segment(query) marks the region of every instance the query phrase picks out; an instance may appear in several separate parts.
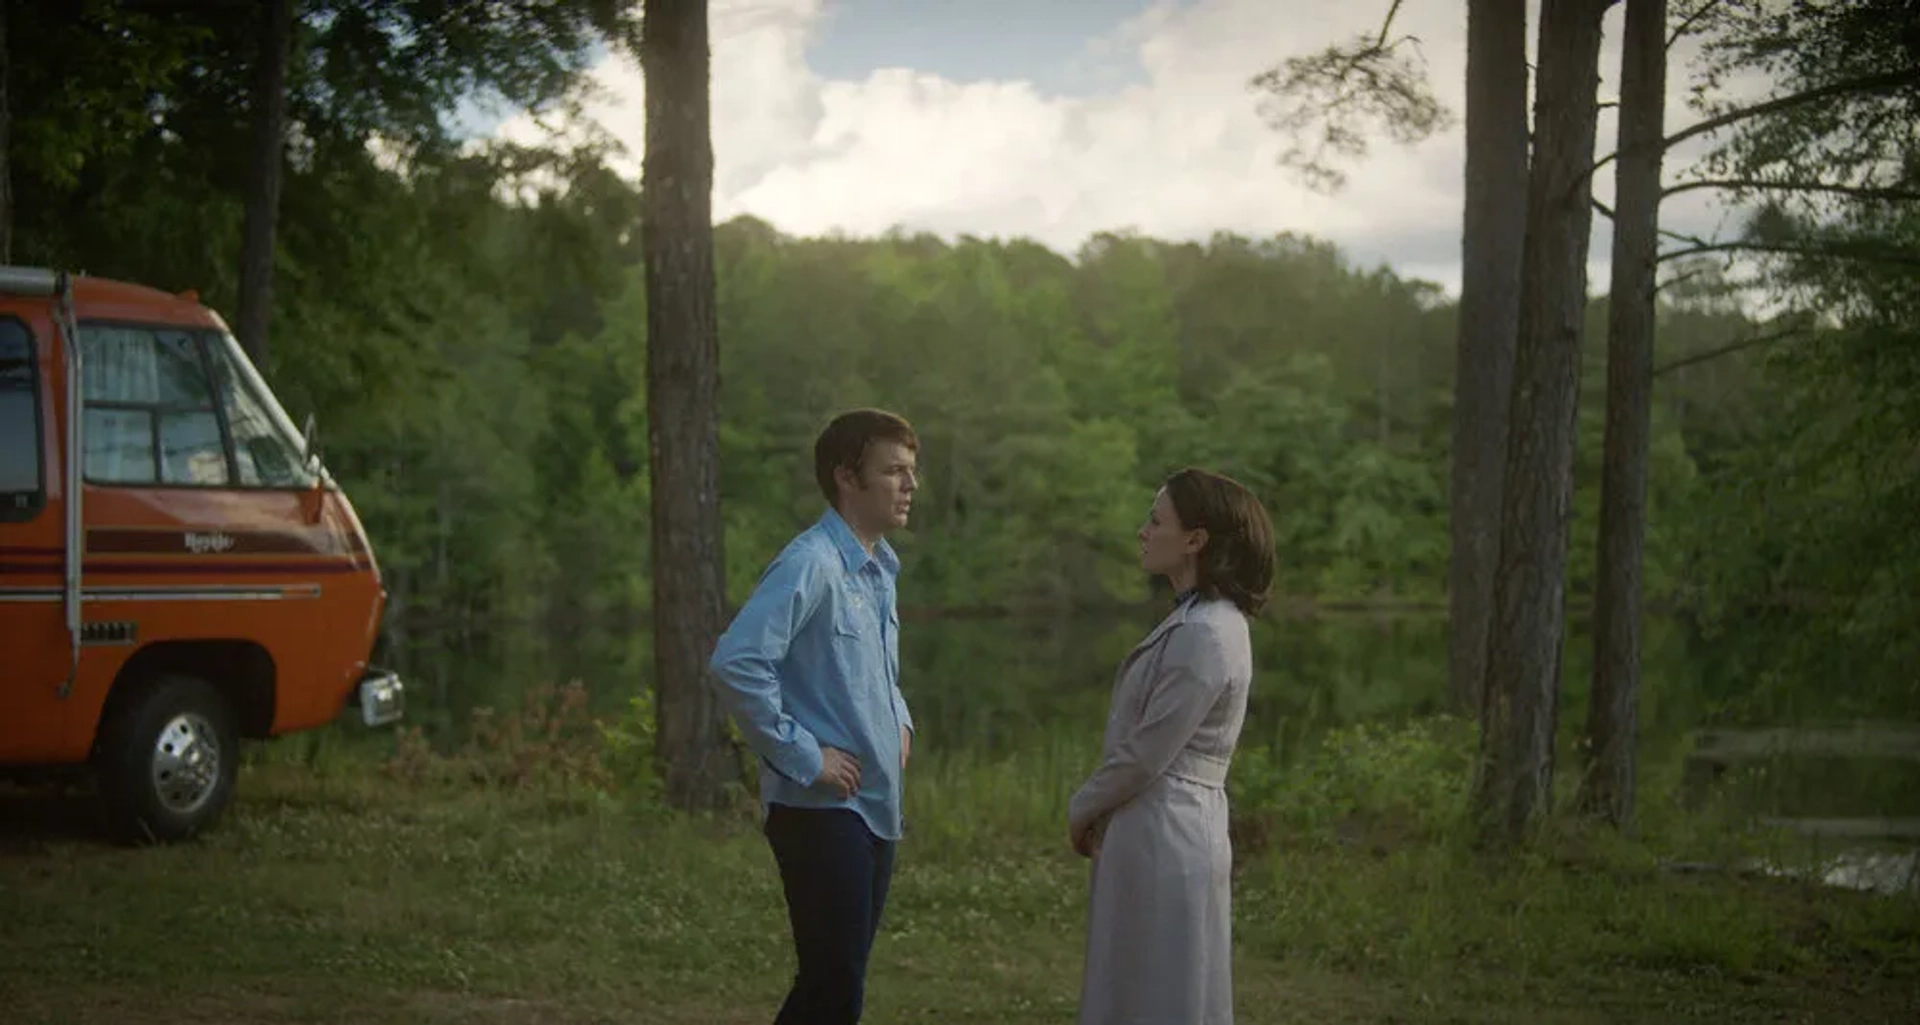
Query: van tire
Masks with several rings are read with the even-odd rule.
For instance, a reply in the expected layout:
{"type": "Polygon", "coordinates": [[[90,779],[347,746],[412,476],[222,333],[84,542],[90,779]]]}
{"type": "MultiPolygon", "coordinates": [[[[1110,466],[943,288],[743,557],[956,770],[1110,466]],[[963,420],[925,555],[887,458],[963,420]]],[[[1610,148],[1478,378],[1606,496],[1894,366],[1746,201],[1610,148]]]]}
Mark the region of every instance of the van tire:
{"type": "Polygon", "coordinates": [[[170,843],[191,838],[215,824],[231,797],[238,774],[239,738],[232,709],[208,682],[185,674],[166,674],[157,677],[126,700],[113,706],[99,732],[95,758],[99,787],[111,831],[122,841],[134,844],[170,843]]]}

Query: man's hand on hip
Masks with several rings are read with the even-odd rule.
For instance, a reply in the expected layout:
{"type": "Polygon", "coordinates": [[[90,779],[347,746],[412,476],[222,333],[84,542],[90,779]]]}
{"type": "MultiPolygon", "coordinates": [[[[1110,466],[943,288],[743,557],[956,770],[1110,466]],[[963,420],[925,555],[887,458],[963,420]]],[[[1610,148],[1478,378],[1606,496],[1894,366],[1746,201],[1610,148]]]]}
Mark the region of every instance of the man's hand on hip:
{"type": "Polygon", "coordinates": [[[816,782],[830,785],[844,797],[850,797],[860,788],[860,764],[857,758],[837,748],[822,746],[822,769],[816,782]]]}

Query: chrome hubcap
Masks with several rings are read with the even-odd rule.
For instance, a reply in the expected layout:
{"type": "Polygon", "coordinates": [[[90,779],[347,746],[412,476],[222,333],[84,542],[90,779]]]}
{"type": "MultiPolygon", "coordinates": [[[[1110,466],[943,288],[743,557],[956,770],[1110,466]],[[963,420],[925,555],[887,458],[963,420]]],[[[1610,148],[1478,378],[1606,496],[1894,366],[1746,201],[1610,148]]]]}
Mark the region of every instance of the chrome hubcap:
{"type": "Polygon", "coordinates": [[[198,810],[212,796],[220,771],[220,752],[217,737],[211,723],[199,714],[183,713],[172,718],[160,732],[154,748],[151,767],[154,788],[163,806],[175,813],[188,814],[198,810]]]}

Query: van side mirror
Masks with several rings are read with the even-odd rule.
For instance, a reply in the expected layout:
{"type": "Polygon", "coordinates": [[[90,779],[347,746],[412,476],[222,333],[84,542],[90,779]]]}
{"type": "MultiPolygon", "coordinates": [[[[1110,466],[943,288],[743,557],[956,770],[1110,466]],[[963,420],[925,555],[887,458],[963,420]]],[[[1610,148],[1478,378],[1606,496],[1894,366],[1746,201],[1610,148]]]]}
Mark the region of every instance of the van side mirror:
{"type": "Polygon", "coordinates": [[[302,431],[303,449],[302,456],[308,468],[316,468],[320,461],[320,455],[317,443],[317,417],[313,412],[309,412],[306,416],[302,431]]]}

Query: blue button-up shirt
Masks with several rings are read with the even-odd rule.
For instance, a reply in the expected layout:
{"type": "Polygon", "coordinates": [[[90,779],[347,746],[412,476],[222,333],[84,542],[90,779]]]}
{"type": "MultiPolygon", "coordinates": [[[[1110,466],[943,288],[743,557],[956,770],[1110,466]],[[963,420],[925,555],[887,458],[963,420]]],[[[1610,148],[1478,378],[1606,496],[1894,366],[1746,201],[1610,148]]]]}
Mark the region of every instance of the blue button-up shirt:
{"type": "Polygon", "coordinates": [[[902,830],[901,730],[913,728],[898,682],[898,619],[895,596],[899,559],[883,539],[869,555],[842,517],[830,508],[776,557],[717,644],[710,662],[719,696],[764,767],[760,775],[762,801],[809,808],[852,808],[881,839],[898,840],[902,830]],[[842,750],[859,759],[861,786],[851,798],[842,797],[833,786],[820,782],[823,744],[842,750]]]}

